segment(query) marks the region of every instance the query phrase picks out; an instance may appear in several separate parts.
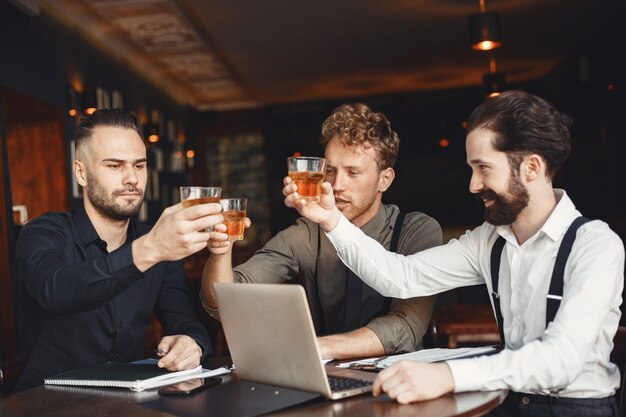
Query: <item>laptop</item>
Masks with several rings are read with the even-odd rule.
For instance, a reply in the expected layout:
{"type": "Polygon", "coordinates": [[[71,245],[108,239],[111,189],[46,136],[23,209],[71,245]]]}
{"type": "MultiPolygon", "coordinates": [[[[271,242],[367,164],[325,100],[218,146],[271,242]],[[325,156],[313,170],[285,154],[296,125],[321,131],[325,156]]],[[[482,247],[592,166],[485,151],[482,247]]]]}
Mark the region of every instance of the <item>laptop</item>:
{"type": "Polygon", "coordinates": [[[318,393],[330,399],[339,399],[371,391],[376,374],[359,370],[345,369],[322,365],[316,337],[304,289],[299,285],[273,284],[214,283],[214,287],[222,325],[236,372],[240,379],[255,382],[318,393]]]}

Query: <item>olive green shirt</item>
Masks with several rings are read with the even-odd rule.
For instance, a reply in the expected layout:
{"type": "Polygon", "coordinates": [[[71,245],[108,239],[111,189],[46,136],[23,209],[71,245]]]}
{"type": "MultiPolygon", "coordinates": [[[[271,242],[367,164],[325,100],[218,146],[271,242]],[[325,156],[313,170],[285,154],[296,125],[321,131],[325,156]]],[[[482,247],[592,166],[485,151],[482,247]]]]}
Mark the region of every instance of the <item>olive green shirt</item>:
{"type": "MultiPolygon", "coordinates": [[[[317,224],[300,217],[295,224],[279,233],[246,262],[234,268],[235,281],[247,283],[278,283],[289,282],[301,284],[305,288],[316,332],[320,336],[343,332],[346,304],[346,281],[347,269],[338,256],[333,246],[317,224]]],[[[374,317],[381,309],[384,298],[368,287],[363,289],[361,304],[361,322],[374,332],[381,341],[387,354],[394,354],[418,350],[434,309],[435,296],[413,298],[404,300],[393,299],[388,314],[378,317],[374,317]]],[[[442,233],[439,224],[432,218],[422,213],[414,212],[407,214],[404,220],[396,252],[407,255],[442,244],[442,233]]],[[[360,229],[389,250],[395,221],[400,209],[394,205],[382,205],[378,213],[360,229]]]]}

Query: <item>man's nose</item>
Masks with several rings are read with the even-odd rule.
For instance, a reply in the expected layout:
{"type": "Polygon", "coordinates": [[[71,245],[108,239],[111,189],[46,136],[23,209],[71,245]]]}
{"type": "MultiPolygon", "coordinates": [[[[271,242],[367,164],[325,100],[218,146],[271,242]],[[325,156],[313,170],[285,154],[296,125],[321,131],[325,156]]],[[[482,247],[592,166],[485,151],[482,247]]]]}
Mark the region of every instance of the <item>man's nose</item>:
{"type": "Polygon", "coordinates": [[[477,175],[476,174],[472,174],[469,185],[469,191],[474,194],[475,194],[481,191],[484,187],[484,185],[481,178],[477,175]]]}
{"type": "Polygon", "coordinates": [[[341,173],[337,172],[334,176],[331,183],[332,185],[333,190],[344,190],[345,188],[345,175],[341,173]]]}
{"type": "Polygon", "coordinates": [[[134,167],[130,166],[132,167],[126,167],[125,169],[124,176],[123,180],[125,184],[137,184],[138,182],[138,178],[136,173],[134,167]]]}

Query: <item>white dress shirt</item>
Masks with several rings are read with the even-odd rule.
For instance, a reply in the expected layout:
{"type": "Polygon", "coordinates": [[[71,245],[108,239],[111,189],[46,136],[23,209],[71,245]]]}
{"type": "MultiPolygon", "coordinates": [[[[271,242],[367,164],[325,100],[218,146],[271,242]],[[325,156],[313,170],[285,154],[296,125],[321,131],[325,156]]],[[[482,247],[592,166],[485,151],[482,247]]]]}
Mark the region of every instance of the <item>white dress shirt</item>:
{"type": "Polygon", "coordinates": [[[574,219],[581,216],[564,190],[554,190],[558,204],[540,230],[520,246],[509,226],[494,226],[486,223],[443,246],[437,247],[408,256],[403,256],[386,251],[375,241],[366,236],[342,216],[335,229],[327,234],[341,258],[362,280],[385,296],[402,298],[435,294],[452,288],[485,283],[491,294],[490,252],[495,241],[500,235],[506,240],[500,269],[499,290],[506,343],[506,349],[495,355],[447,362],[455,382],[455,392],[509,388],[514,391],[582,398],[600,398],[613,394],[620,382],[619,369],[608,360],[613,347],[612,340],[619,323],[621,298],[624,278],[624,246],[620,239],[603,221],[591,221],[580,227],[564,272],[563,298],[554,321],[545,328],[546,298],[557,252],[564,234],[574,219]]]}

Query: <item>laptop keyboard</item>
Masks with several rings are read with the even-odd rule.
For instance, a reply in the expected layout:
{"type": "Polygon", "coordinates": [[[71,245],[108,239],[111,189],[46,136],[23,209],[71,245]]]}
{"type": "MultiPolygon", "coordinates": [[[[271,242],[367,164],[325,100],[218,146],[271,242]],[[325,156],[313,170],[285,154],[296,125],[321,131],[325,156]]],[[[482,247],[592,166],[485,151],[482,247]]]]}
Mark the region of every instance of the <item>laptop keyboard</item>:
{"type": "Polygon", "coordinates": [[[332,392],[338,391],[342,391],[350,389],[363,387],[372,385],[373,383],[372,381],[362,380],[349,378],[329,377],[328,378],[330,386],[332,392]]]}

